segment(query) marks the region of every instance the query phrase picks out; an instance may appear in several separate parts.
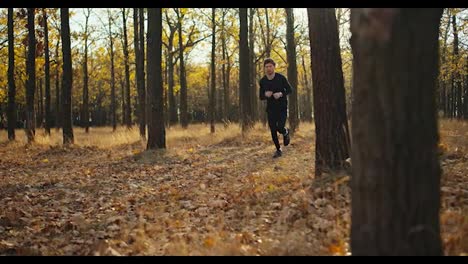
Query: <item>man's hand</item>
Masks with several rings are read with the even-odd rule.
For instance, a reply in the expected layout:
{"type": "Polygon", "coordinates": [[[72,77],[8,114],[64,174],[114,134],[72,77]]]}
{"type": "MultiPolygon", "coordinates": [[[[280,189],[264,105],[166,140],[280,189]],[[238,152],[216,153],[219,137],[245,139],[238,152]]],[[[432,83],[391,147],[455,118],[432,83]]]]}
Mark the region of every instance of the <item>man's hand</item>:
{"type": "Polygon", "coordinates": [[[266,91],[265,93],[265,97],[270,98],[272,96],[273,92],[271,91],[266,91]]]}
{"type": "Polygon", "coordinates": [[[276,92],[278,93],[274,93],[273,95],[275,99],[278,99],[284,95],[280,92],[276,92]]]}

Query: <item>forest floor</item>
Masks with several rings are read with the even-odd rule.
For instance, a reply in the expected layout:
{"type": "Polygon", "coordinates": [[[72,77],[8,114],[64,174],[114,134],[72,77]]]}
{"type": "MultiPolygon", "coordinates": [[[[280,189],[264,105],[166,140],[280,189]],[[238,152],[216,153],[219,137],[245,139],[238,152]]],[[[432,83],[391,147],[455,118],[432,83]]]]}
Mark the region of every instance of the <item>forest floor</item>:
{"type": "MultiPolygon", "coordinates": [[[[140,141],[137,128],[130,130],[120,128],[112,134],[111,128],[91,128],[88,135],[82,128],[75,128],[75,146],[61,147],[61,134],[53,130],[52,137],[44,137],[42,129],[37,132],[36,143],[26,146],[22,129],[17,132],[18,142],[7,143],[6,131],[0,131],[0,255],[349,255],[350,193],[347,175],[339,175],[332,181],[310,188],[314,182],[314,133],[312,124],[303,123],[292,139],[291,145],[284,148],[283,158],[271,159],[274,149],[268,129],[260,125],[243,138],[238,126],[234,124],[226,128],[219,124],[214,135],[209,134],[209,126],[193,124],[188,131],[177,127],[166,130],[168,150],[144,151],[145,145],[140,141]]],[[[445,255],[466,255],[468,251],[468,122],[441,121],[441,149],[445,150],[440,160],[443,167],[441,224],[445,255]]]]}

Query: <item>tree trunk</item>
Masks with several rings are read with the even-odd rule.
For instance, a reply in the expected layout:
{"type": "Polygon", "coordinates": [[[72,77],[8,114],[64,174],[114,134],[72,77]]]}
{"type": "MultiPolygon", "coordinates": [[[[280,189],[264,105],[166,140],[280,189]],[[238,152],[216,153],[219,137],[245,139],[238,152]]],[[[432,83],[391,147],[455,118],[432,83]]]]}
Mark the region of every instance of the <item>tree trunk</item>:
{"type": "Polygon", "coordinates": [[[37,80],[38,84],[36,85],[37,89],[37,94],[38,96],[36,97],[37,101],[37,112],[36,117],[37,115],[36,124],[36,128],[42,128],[44,118],[43,103],[43,86],[42,88],[43,83],[43,79],[41,78],[40,78],[37,80]]]}
{"type": "Polygon", "coordinates": [[[125,8],[122,8],[123,25],[124,45],[123,49],[124,53],[125,75],[125,102],[126,100],[125,109],[125,121],[127,128],[132,128],[131,109],[130,85],[129,61],[128,41],[127,34],[126,21],[127,17],[126,13],[125,8]]]}
{"type": "Polygon", "coordinates": [[[127,115],[126,114],[126,109],[125,92],[125,84],[124,77],[120,76],[123,78],[119,78],[120,82],[121,92],[121,98],[122,116],[121,124],[122,126],[125,125],[127,123],[126,120],[127,115]]]}
{"type": "Polygon", "coordinates": [[[212,8],[212,37],[211,64],[211,82],[210,103],[210,131],[211,133],[215,133],[215,118],[216,100],[215,102],[216,96],[216,74],[215,63],[216,63],[215,59],[216,59],[215,55],[216,41],[215,37],[216,35],[215,12],[215,8],[212,8]]]}
{"type": "Polygon", "coordinates": [[[256,70],[255,39],[255,31],[254,20],[255,8],[249,8],[249,29],[248,27],[249,33],[249,63],[250,71],[249,75],[250,79],[250,89],[249,87],[250,95],[250,101],[252,113],[252,121],[254,122],[258,120],[257,113],[257,108],[258,108],[257,104],[258,100],[257,95],[258,89],[257,91],[256,70]]]}
{"type": "Polygon", "coordinates": [[[52,125],[51,114],[51,104],[50,81],[50,57],[49,50],[48,27],[47,14],[44,8],[43,11],[44,34],[45,58],[45,112],[45,133],[50,136],[50,129],[52,125]]]}
{"type": "Polygon", "coordinates": [[[239,53],[239,62],[240,66],[239,72],[240,72],[239,76],[240,94],[239,92],[240,102],[240,115],[242,119],[242,131],[243,133],[252,128],[253,124],[252,112],[250,100],[250,63],[249,56],[248,33],[247,8],[239,8],[240,28],[239,53]]]}
{"type": "Polygon", "coordinates": [[[59,74],[60,69],[59,46],[61,36],[57,41],[55,53],[56,66],[55,75],[55,90],[56,94],[55,103],[55,123],[56,131],[58,131],[61,126],[62,114],[60,107],[60,101],[61,103],[60,96],[60,72],[59,74]]]}
{"type": "Polygon", "coordinates": [[[178,40],[179,44],[179,59],[180,77],[179,75],[180,81],[180,118],[181,124],[183,128],[188,128],[188,119],[187,96],[187,87],[185,67],[183,50],[182,37],[182,18],[178,11],[178,32],[179,36],[178,40]]]}
{"type": "Polygon", "coordinates": [[[294,17],[293,8],[286,8],[286,18],[287,30],[286,34],[287,44],[287,57],[288,63],[287,72],[288,80],[293,89],[291,94],[289,95],[290,99],[289,116],[290,114],[289,121],[291,132],[295,132],[299,125],[298,104],[298,80],[296,50],[296,45],[294,35],[294,17]]]}
{"type": "Polygon", "coordinates": [[[111,71],[111,117],[112,121],[113,131],[114,133],[116,130],[117,122],[116,111],[117,107],[116,100],[115,76],[114,54],[113,42],[112,29],[112,18],[109,10],[108,9],[109,25],[108,23],[109,31],[110,49],[111,71]]]}
{"type": "Polygon", "coordinates": [[[85,129],[85,133],[89,133],[89,108],[88,101],[89,103],[88,80],[89,79],[88,72],[88,33],[89,9],[87,15],[85,15],[85,21],[84,52],[83,73],[83,117],[82,124],[84,125],[85,129]]]}
{"type": "Polygon", "coordinates": [[[345,101],[345,93],[338,33],[334,8],[309,8],[308,10],[311,53],[313,88],[314,93],[313,97],[314,115],[316,135],[316,159],[315,164],[316,176],[320,176],[322,172],[331,169],[340,169],[345,165],[345,161],[349,156],[349,134],[345,101]]]}
{"type": "Polygon", "coordinates": [[[139,8],[139,15],[140,19],[139,22],[140,26],[139,28],[140,32],[139,37],[140,35],[140,50],[141,54],[140,55],[141,59],[142,75],[142,83],[143,91],[145,96],[144,100],[145,106],[144,105],[145,117],[145,126],[147,126],[149,115],[148,98],[146,90],[147,90],[146,86],[146,82],[145,77],[146,79],[145,68],[145,43],[146,39],[144,21],[145,17],[144,12],[144,8],[139,8]]]}
{"type": "Polygon", "coordinates": [[[11,141],[15,140],[16,116],[16,106],[15,99],[16,95],[15,74],[14,69],[15,71],[14,36],[14,22],[13,18],[14,16],[14,12],[13,8],[8,8],[8,69],[8,107],[7,111],[8,125],[8,139],[11,141]]]}
{"type": "Polygon", "coordinates": [[[165,137],[165,131],[163,109],[163,101],[162,94],[163,96],[162,77],[161,67],[162,61],[162,12],[160,8],[150,8],[148,11],[148,25],[147,50],[147,66],[148,94],[150,101],[151,113],[148,125],[148,138],[147,149],[151,149],[166,148],[165,137]]]}
{"type": "Polygon", "coordinates": [[[35,72],[35,60],[36,50],[35,31],[34,18],[35,8],[28,8],[27,10],[28,26],[27,24],[28,32],[28,47],[27,66],[27,70],[26,68],[28,79],[27,79],[26,102],[26,132],[28,143],[34,142],[35,132],[35,119],[34,100],[36,75],[35,72]]]}
{"type": "MultiPolygon", "coordinates": [[[[444,70],[442,77],[441,75],[441,80],[439,80],[439,86],[441,91],[440,102],[444,117],[448,117],[448,112],[447,101],[448,103],[447,96],[447,83],[445,79],[445,72],[444,70]]],[[[447,41],[450,24],[450,20],[448,20],[447,23],[444,34],[443,44],[443,48],[441,56],[441,62],[439,68],[445,65],[447,54],[446,49],[447,51],[447,41]]],[[[447,12],[449,12],[449,9],[447,9],[447,12]]]]}
{"type": "MultiPolygon", "coordinates": [[[[454,117],[460,119],[463,117],[462,104],[462,90],[461,77],[459,71],[458,66],[456,66],[455,69],[453,85],[454,85],[452,97],[453,103],[453,109],[454,117]]],[[[458,31],[456,23],[456,15],[452,15],[452,22],[454,39],[453,46],[453,61],[454,65],[459,65],[458,64],[459,58],[459,44],[458,31]]]]}
{"type": "Polygon", "coordinates": [[[354,76],[354,98],[352,117],[352,140],[353,144],[351,188],[352,192],[351,247],[353,255],[442,255],[439,221],[440,193],[440,169],[437,152],[438,134],[436,112],[435,89],[438,65],[438,31],[442,8],[400,9],[379,9],[353,9],[351,15],[352,46],[355,63],[354,76]]]}
{"type": "Polygon", "coordinates": [[[229,89],[227,83],[228,83],[226,70],[227,58],[226,36],[225,27],[225,22],[226,24],[225,17],[226,13],[223,10],[221,35],[222,55],[222,61],[223,59],[222,68],[222,74],[223,96],[223,120],[226,125],[229,118],[229,89]]]}
{"type": "Polygon", "coordinates": [[[136,79],[138,95],[138,108],[139,130],[141,138],[146,138],[146,112],[144,79],[144,61],[142,61],[144,58],[142,52],[144,52],[141,46],[141,41],[143,41],[144,33],[144,29],[140,30],[140,26],[139,20],[142,20],[143,18],[139,16],[139,11],[138,7],[133,9],[134,25],[134,48],[135,52],[136,74],[136,79]]]}
{"type": "Polygon", "coordinates": [[[70,36],[69,15],[69,8],[61,8],[61,24],[62,42],[63,64],[63,70],[62,93],[62,106],[63,118],[62,122],[63,126],[63,144],[67,145],[74,143],[74,138],[72,124],[73,126],[72,117],[72,103],[71,99],[72,93],[72,71],[71,48],[70,36]]]}
{"type": "Polygon", "coordinates": [[[311,122],[312,120],[312,103],[311,92],[311,88],[309,85],[309,81],[307,73],[307,69],[305,65],[305,58],[303,54],[302,59],[302,64],[304,75],[304,81],[306,94],[304,111],[305,111],[304,121],[305,120],[311,122]]]}
{"type": "Polygon", "coordinates": [[[168,68],[168,84],[169,116],[170,124],[173,125],[177,123],[178,121],[176,102],[176,99],[174,93],[174,54],[172,50],[173,46],[173,35],[172,33],[169,39],[168,58],[167,62],[168,68]]]}

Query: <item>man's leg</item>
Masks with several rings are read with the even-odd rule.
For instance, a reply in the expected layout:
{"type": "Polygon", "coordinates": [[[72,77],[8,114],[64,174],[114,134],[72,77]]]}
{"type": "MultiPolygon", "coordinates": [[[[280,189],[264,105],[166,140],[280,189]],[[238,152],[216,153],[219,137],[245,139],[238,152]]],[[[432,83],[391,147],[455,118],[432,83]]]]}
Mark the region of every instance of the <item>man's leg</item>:
{"type": "Polygon", "coordinates": [[[283,135],[284,143],[285,146],[289,145],[290,141],[289,129],[285,127],[285,125],[287,117],[287,110],[286,110],[279,113],[278,126],[278,132],[279,132],[283,135]]]}
{"type": "Polygon", "coordinates": [[[277,125],[278,121],[278,117],[277,114],[269,112],[268,113],[268,122],[271,133],[272,139],[275,145],[277,150],[280,150],[280,144],[278,138],[277,132],[278,128],[277,125]]]}

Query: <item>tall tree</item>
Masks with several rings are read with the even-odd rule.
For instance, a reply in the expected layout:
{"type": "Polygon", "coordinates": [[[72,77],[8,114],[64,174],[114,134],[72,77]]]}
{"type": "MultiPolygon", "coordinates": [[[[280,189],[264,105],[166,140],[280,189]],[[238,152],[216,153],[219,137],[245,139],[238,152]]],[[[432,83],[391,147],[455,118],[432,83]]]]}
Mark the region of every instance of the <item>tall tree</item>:
{"type": "Polygon", "coordinates": [[[463,115],[462,106],[462,87],[461,78],[458,67],[459,57],[459,41],[457,24],[456,19],[456,14],[452,14],[452,25],[454,41],[453,42],[453,63],[455,66],[455,70],[452,76],[452,94],[453,116],[460,119],[463,115]]]}
{"type": "Polygon", "coordinates": [[[16,106],[15,99],[16,95],[15,74],[15,63],[14,40],[14,12],[13,8],[8,8],[8,23],[7,21],[8,27],[8,108],[7,113],[8,117],[8,138],[10,141],[15,140],[16,114],[16,106]]]}
{"type": "Polygon", "coordinates": [[[249,87],[250,94],[249,99],[250,97],[250,101],[252,112],[252,121],[258,121],[257,112],[258,108],[257,104],[258,100],[257,95],[258,90],[257,86],[256,73],[256,65],[255,42],[255,34],[256,36],[255,27],[256,27],[254,19],[256,8],[248,8],[249,14],[249,23],[248,27],[249,33],[248,32],[249,38],[249,63],[250,71],[249,75],[250,79],[250,89],[249,87]]]}
{"type": "Polygon", "coordinates": [[[127,34],[127,15],[126,8],[122,8],[123,34],[123,48],[124,54],[125,76],[125,121],[127,128],[131,128],[132,124],[131,113],[131,107],[130,84],[129,61],[128,39],[127,34]]]}
{"type": "Polygon", "coordinates": [[[215,101],[216,95],[216,68],[215,70],[216,58],[215,54],[216,48],[216,21],[215,17],[216,13],[216,9],[212,7],[212,18],[211,16],[212,22],[212,45],[211,56],[211,81],[210,104],[210,112],[209,110],[210,116],[210,129],[211,133],[215,133],[215,119],[216,99],[215,101]]]}
{"type": "Polygon", "coordinates": [[[438,63],[438,31],[442,8],[398,9],[394,8],[382,9],[353,9],[351,15],[351,43],[355,62],[353,91],[355,98],[353,103],[352,122],[352,140],[353,144],[351,188],[352,192],[351,250],[353,255],[442,255],[439,221],[440,193],[440,168],[437,151],[438,134],[436,112],[435,91],[438,63]]]}
{"type": "MultiPolygon", "coordinates": [[[[447,84],[445,74],[446,76],[446,72],[445,70],[441,72],[441,77],[439,83],[439,87],[441,95],[440,96],[440,103],[442,111],[443,111],[444,117],[448,117],[447,96],[447,84]]],[[[447,58],[447,42],[449,29],[451,22],[450,24],[450,19],[447,19],[447,21],[444,33],[442,50],[440,58],[441,60],[440,67],[444,66],[447,58]]],[[[449,15],[450,15],[450,10],[448,7],[445,12],[449,15]]]]}
{"type": "Polygon", "coordinates": [[[166,148],[165,137],[165,132],[163,106],[162,67],[161,69],[162,61],[162,12],[161,8],[149,8],[148,11],[147,59],[148,96],[150,100],[150,108],[151,106],[150,116],[148,124],[148,138],[147,149],[166,148]]]}
{"type": "Polygon", "coordinates": [[[309,32],[311,52],[311,60],[313,83],[313,89],[314,115],[316,135],[316,156],[315,165],[316,175],[319,176],[325,170],[342,168],[346,160],[349,156],[349,137],[346,108],[345,103],[345,95],[341,56],[340,52],[337,21],[336,20],[334,8],[308,8],[309,32]]]}
{"type": "Polygon", "coordinates": [[[143,74],[141,78],[142,93],[144,94],[144,108],[143,108],[145,112],[145,126],[147,125],[147,121],[149,117],[148,97],[146,92],[145,67],[145,43],[146,39],[144,23],[145,17],[144,12],[145,8],[139,8],[139,18],[140,16],[139,22],[140,26],[139,26],[140,48],[140,58],[141,58],[140,62],[142,66],[141,67],[142,69],[141,74],[143,74]]]}
{"type": "Polygon", "coordinates": [[[61,8],[61,30],[63,62],[63,70],[62,93],[62,107],[63,117],[62,121],[63,131],[63,144],[67,145],[74,143],[74,138],[72,124],[73,126],[72,117],[72,100],[71,100],[73,80],[72,77],[72,69],[71,46],[70,36],[69,15],[69,8],[61,8]]]}
{"type": "Polygon", "coordinates": [[[230,106],[229,93],[229,89],[226,70],[227,60],[226,26],[226,21],[227,9],[223,7],[222,11],[221,30],[221,35],[222,57],[222,73],[223,95],[223,110],[222,117],[223,115],[223,120],[226,125],[229,118],[229,110],[230,106]]]}
{"type": "Polygon", "coordinates": [[[180,121],[183,128],[187,128],[189,120],[188,119],[187,95],[187,85],[185,65],[184,58],[184,52],[182,38],[182,22],[184,15],[181,9],[175,9],[178,20],[178,30],[179,38],[178,36],[179,48],[179,65],[180,73],[179,77],[180,81],[180,121]]]}
{"type": "Polygon", "coordinates": [[[253,125],[252,113],[250,97],[250,62],[249,57],[248,34],[247,8],[239,8],[240,31],[239,42],[239,79],[240,91],[239,95],[240,109],[240,115],[242,119],[241,127],[243,132],[245,132],[250,129],[253,125]]]}
{"type": "Polygon", "coordinates": [[[44,31],[44,41],[45,65],[44,63],[45,71],[45,133],[50,136],[50,129],[52,125],[51,110],[51,103],[50,80],[50,64],[49,43],[48,20],[48,16],[45,8],[43,8],[43,16],[42,20],[44,31]]]}
{"type": "Polygon", "coordinates": [[[144,50],[141,46],[141,42],[143,42],[144,36],[144,29],[141,29],[141,25],[139,21],[144,19],[139,13],[139,8],[133,8],[134,28],[134,46],[135,54],[136,74],[136,78],[138,97],[138,111],[139,127],[140,137],[144,139],[146,136],[146,108],[145,99],[144,72],[144,50]]]}
{"type": "Polygon", "coordinates": [[[59,53],[60,33],[56,43],[55,56],[56,69],[55,70],[55,90],[56,94],[55,101],[55,125],[57,132],[61,126],[62,115],[60,107],[60,57],[59,53]]]}
{"type": "Polygon", "coordinates": [[[89,133],[89,94],[88,83],[89,79],[88,72],[88,54],[89,42],[88,44],[89,36],[89,18],[91,13],[91,9],[87,8],[86,12],[84,12],[85,21],[84,26],[84,48],[83,71],[83,98],[82,121],[85,128],[85,133],[89,133]]]}
{"type": "Polygon", "coordinates": [[[286,22],[287,30],[286,28],[287,52],[287,57],[288,65],[287,70],[288,80],[293,88],[292,93],[288,96],[290,97],[289,118],[290,128],[293,133],[297,129],[299,125],[298,106],[298,77],[296,51],[296,43],[294,35],[294,14],[292,8],[286,8],[286,22]]]}
{"type": "Polygon", "coordinates": [[[27,70],[26,68],[28,79],[27,79],[26,102],[26,132],[28,143],[34,142],[35,130],[35,116],[34,105],[35,83],[36,79],[35,68],[36,46],[35,31],[35,8],[28,8],[27,11],[28,26],[27,24],[28,32],[28,47],[27,66],[27,70]]]}
{"type": "Polygon", "coordinates": [[[110,58],[111,70],[111,81],[110,79],[111,87],[111,117],[113,130],[115,133],[117,125],[116,109],[117,111],[116,98],[115,77],[115,63],[114,42],[113,32],[112,30],[113,16],[110,10],[110,9],[107,10],[108,16],[108,25],[109,47],[110,58]]]}
{"type": "Polygon", "coordinates": [[[169,123],[172,125],[178,123],[178,118],[177,111],[176,100],[174,92],[174,56],[176,52],[174,49],[174,41],[175,35],[178,30],[178,21],[174,22],[170,19],[169,14],[169,9],[165,9],[164,14],[165,12],[166,21],[169,28],[169,33],[166,32],[167,42],[162,42],[166,46],[167,52],[167,59],[166,63],[167,69],[168,97],[169,119],[169,123]]]}

